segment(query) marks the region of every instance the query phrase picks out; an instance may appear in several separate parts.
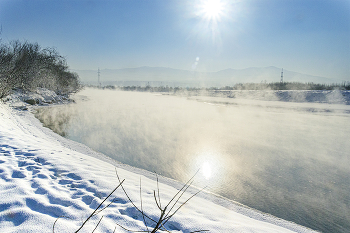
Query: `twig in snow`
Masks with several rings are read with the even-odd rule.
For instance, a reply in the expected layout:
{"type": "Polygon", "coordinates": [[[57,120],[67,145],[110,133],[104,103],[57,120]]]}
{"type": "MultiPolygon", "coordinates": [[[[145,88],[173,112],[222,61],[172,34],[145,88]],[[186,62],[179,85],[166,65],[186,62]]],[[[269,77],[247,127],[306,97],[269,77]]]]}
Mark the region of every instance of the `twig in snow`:
{"type": "Polygon", "coordinates": [[[89,220],[92,216],[94,216],[97,211],[102,205],[115,191],[117,189],[121,186],[122,186],[122,184],[125,180],[124,178],[124,180],[120,182],[118,186],[105,198],[100,204],[93,212],[83,223],[77,231],[75,231],[75,233],[79,232],[83,227],[89,220]]]}
{"type": "Polygon", "coordinates": [[[97,228],[101,221],[104,216],[102,216],[96,226],[92,232],[93,233],[97,228]]]}
{"type": "Polygon", "coordinates": [[[54,233],[55,227],[55,225],[60,218],[65,218],[72,219],[70,217],[64,216],[59,216],[55,221],[53,225],[53,233],[54,233]]]}
{"type": "MultiPolygon", "coordinates": [[[[118,224],[116,225],[127,231],[134,232],[143,232],[154,233],[158,231],[164,231],[169,232],[164,225],[190,200],[204,189],[204,188],[200,190],[191,196],[184,202],[177,207],[172,213],[172,211],[179,202],[181,198],[187,190],[192,184],[195,177],[199,170],[182,186],[182,187],[172,198],[167,204],[164,208],[162,208],[160,194],[158,175],[156,173],[157,179],[157,195],[154,189],[153,195],[157,206],[160,211],[160,215],[157,219],[153,219],[144,212],[141,191],[141,177],[140,180],[140,193],[141,209],[136,206],[127,193],[122,184],[121,185],[122,189],[129,200],[136,209],[137,211],[141,213],[143,220],[145,226],[147,230],[145,231],[136,231],[130,230],[118,224]],[[146,221],[146,218],[150,220],[156,224],[151,232],[150,231],[146,221]]],[[[193,233],[198,232],[203,232],[209,230],[200,230],[196,231],[193,231],[193,233]]],[[[116,169],[116,175],[120,183],[120,178],[116,169]]]]}

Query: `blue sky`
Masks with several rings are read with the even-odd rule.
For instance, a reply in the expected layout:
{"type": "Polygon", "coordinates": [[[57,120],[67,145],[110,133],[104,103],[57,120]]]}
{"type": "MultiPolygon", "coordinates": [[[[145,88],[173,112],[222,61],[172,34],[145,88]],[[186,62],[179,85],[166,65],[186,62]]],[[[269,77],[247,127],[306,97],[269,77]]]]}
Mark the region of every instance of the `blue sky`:
{"type": "Polygon", "coordinates": [[[240,69],[255,67],[276,66],[289,70],[308,74],[350,81],[350,0],[221,0],[221,8],[215,17],[210,18],[203,8],[207,0],[194,0],[190,1],[178,0],[66,0],[0,0],[0,23],[2,27],[2,43],[17,39],[37,42],[44,47],[55,47],[61,55],[65,56],[71,69],[110,69],[145,66],[166,67],[188,70],[193,69],[200,71],[216,71],[229,68],[240,69]]]}

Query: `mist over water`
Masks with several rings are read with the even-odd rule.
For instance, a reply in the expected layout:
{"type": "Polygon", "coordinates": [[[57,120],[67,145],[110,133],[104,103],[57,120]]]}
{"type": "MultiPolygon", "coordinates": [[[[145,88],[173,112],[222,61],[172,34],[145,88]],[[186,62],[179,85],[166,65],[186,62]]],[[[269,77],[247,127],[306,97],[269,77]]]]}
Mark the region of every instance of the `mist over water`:
{"type": "Polygon", "coordinates": [[[87,145],[95,150],[103,153],[118,161],[182,181],[186,181],[199,169],[201,169],[196,178],[196,185],[203,187],[208,185],[208,190],[275,216],[324,232],[349,232],[350,226],[350,142],[350,106],[337,104],[303,103],[295,103],[243,99],[215,98],[195,96],[191,97],[184,97],[147,93],[87,89],[75,95],[76,104],[39,109],[35,115],[47,126],[64,136],[87,145]]]}

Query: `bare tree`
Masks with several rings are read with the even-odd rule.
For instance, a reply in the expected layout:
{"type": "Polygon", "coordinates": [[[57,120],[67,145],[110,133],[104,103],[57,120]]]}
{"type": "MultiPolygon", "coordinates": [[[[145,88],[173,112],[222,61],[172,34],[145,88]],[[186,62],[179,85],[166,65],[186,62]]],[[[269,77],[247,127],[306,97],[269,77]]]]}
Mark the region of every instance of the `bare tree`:
{"type": "Polygon", "coordinates": [[[32,91],[39,87],[47,88],[61,94],[68,94],[78,90],[81,86],[79,80],[79,76],[75,73],[69,71],[65,58],[60,55],[54,48],[48,48],[42,49],[37,43],[21,42],[16,40],[6,44],[0,44],[0,97],[7,95],[11,89],[16,88],[32,91]]]}

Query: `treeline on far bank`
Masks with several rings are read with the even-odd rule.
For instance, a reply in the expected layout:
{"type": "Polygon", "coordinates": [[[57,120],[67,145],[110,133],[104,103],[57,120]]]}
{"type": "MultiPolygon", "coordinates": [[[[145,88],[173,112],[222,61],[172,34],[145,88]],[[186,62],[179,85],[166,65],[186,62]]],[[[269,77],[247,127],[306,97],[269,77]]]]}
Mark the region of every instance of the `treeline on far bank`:
{"type": "Polygon", "coordinates": [[[198,91],[202,90],[211,91],[218,91],[241,90],[350,90],[350,82],[346,82],[339,84],[322,84],[312,83],[290,82],[285,82],[281,83],[276,81],[275,83],[242,83],[236,84],[232,86],[218,87],[203,88],[189,87],[177,87],[161,86],[153,87],[149,85],[145,86],[117,86],[109,85],[101,87],[95,86],[90,86],[105,89],[116,89],[126,91],[156,92],[167,92],[174,93],[182,91],[198,91]]]}
{"type": "Polygon", "coordinates": [[[17,88],[27,91],[34,91],[38,88],[45,88],[54,91],[58,94],[65,95],[75,92],[81,88],[78,74],[69,71],[65,58],[58,53],[54,48],[42,48],[37,43],[21,42],[17,40],[6,44],[0,42],[0,98],[5,96],[10,93],[10,91],[17,88]]]}
{"type": "Polygon", "coordinates": [[[336,84],[321,84],[310,82],[306,83],[296,82],[275,82],[271,83],[242,83],[236,84],[232,87],[228,86],[221,88],[216,88],[219,90],[350,90],[350,82],[344,82],[340,84],[334,83],[336,84]]]}

